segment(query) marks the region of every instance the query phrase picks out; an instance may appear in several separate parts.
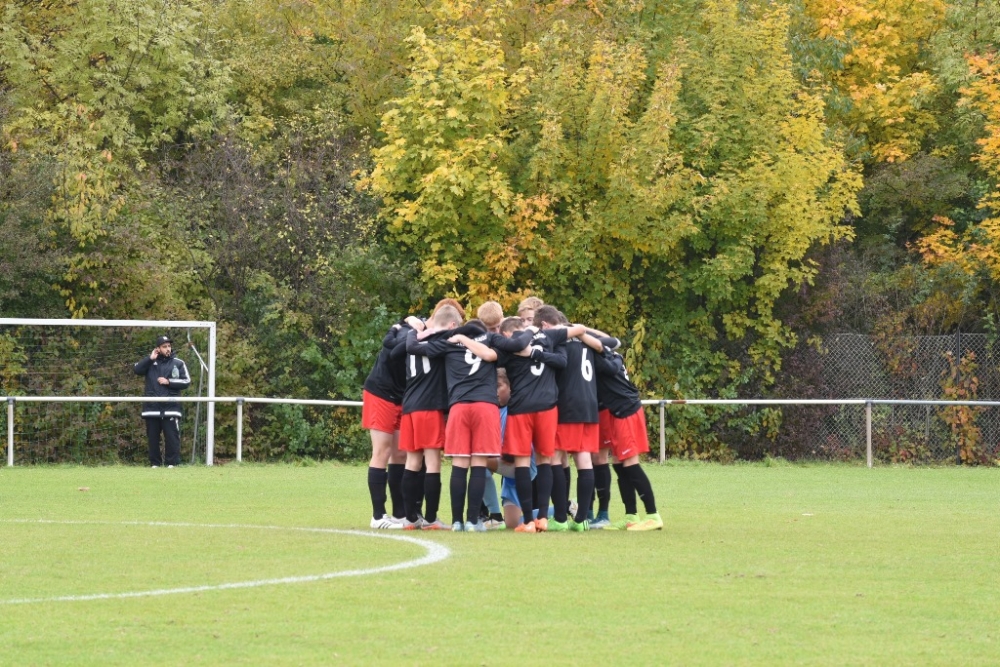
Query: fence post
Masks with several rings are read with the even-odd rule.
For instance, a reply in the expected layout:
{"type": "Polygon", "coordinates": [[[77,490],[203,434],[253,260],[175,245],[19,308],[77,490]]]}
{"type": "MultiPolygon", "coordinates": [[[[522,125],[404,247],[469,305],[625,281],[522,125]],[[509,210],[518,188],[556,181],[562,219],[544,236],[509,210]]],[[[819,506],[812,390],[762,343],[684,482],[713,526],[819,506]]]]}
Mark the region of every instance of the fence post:
{"type": "Polygon", "coordinates": [[[243,408],[244,398],[237,398],[236,402],[237,406],[237,439],[236,458],[237,462],[242,462],[242,438],[243,416],[243,408]]]}
{"type": "Polygon", "coordinates": [[[14,397],[8,397],[7,418],[8,433],[7,436],[7,467],[13,467],[14,463],[14,454],[13,450],[14,438],[14,407],[15,401],[14,397]]]}
{"type": "Polygon", "coordinates": [[[869,399],[865,404],[866,441],[867,459],[867,467],[872,469],[873,465],[872,436],[872,403],[869,399]]]}
{"type": "Polygon", "coordinates": [[[664,464],[666,451],[665,444],[665,401],[661,400],[659,403],[659,433],[660,449],[659,460],[660,464],[664,464]]]}

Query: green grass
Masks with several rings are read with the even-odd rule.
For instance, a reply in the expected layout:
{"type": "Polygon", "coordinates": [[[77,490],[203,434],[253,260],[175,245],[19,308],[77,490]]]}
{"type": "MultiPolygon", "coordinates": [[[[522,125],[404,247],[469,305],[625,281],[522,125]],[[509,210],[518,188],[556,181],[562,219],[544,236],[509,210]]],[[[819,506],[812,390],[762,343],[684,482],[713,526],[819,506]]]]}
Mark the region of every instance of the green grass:
{"type": "MultiPolygon", "coordinates": [[[[0,604],[0,664],[286,664],[498,665],[513,664],[744,664],[997,665],[1000,657],[1000,469],[673,464],[647,467],[666,523],[664,532],[538,535],[418,533],[451,549],[451,557],[435,565],[369,576],[284,585],[139,598],[0,604]]],[[[363,466],[230,466],[211,468],[17,467],[0,472],[0,600],[149,590],[369,568],[421,557],[425,550],[412,544],[340,534],[277,530],[133,525],[120,522],[180,522],[350,529],[367,526],[369,507],[363,466]],[[17,523],[16,519],[95,523],[17,523]]],[[[611,516],[621,517],[622,507],[615,497],[611,516]]]]}

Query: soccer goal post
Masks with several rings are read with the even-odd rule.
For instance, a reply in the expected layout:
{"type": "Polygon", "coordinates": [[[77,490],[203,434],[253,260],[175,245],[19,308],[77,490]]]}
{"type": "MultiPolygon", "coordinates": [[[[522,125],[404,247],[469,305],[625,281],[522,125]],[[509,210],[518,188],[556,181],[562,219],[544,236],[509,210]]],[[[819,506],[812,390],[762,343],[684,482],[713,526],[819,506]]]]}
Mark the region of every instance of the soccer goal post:
{"type": "MultiPolygon", "coordinates": [[[[19,396],[30,396],[35,405],[73,404],[73,399],[100,397],[109,405],[124,410],[142,396],[141,383],[131,372],[132,364],[153,348],[156,336],[165,333],[174,338],[174,346],[179,356],[182,350],[192,377],[192,389],[199,386],[205,397],[204,450],[206,466],[214,463],[216,376],[216,322],[206,321],[61,319],[0,318],[0,392],[7,397],[5,415],[9,443],[13,441],[15,404],[19,396]],[[198,350],[207,338],[207,349],[198,350]]],[[[85,410],[72,429],[56,418],[41,414],[33,417],[33,432],[54,433],[53,440],[71,438],[78,442],[88,442],[93,439],[97,424],[117,421],[98,403],[77,402],[77,409],[85,410]]],[[[199,418],[194,418],[193,458],[197,447],[199,418]]],[[[124,439],[120,433],[107,437],[109,449],[124,439]]],[[[8,465],[13,465],[13,449],[8,446],[8,465]]],[[[199,401],[196,408],[200,416],[202,405],[199,401]]]]}

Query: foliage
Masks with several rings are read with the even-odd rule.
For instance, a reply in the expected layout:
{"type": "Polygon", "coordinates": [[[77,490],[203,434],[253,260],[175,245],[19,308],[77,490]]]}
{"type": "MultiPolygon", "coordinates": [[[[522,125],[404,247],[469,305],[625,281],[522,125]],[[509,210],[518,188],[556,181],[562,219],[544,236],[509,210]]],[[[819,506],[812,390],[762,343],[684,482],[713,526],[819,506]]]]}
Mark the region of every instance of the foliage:
{"type": "Polygon", "coordinates": [[[131,278],[114,265],[115,256],[132,241],[133,225],[119,219],[129,208],[136,173],[144,170],[150,150],[183,134],[196,135],[210,133],[225,112],[226,68],[206,52],[195,4],[182,0],[155,2],[148,0],[82,0],[78,2],[53,2],[41,14],[31,11],[31,3],[6,3],[0,27],[0,58],[10,90],[11,113],[3,128],[5,150],[27,152],[37,160],[52,160],[54,190],[47,217],[57,229],[56,243],[72,249],[59,283],[69,311],[79,316],[106,309],[110,300],[128,302],[131,278]]]}
{"type": "MultiPolygon", "coordinates": [[[[473,307],[492,297],[508,308],[535,293],[576,319],[626,337],[626,363],[646,397],[803,395],[823,392],[821,336],[844,331],[873,334],[905,379],[905,336],[983,330],[1000,313],[1000,77],[995,50],[1000,38],[998,6],[973,0],[748,2],[736,0],[394,1],[140,0],[12,0],[3,5],[0,28],[0,314],[217,320],[225,366],[218,389],[227,393],[356,399],[385,327],[404,313],[421,312],[444,295],[473,307]]],[[[676,411],[668,430],[670,452],[694,458],[801,456],[795,441],[823,411],[804,417],[730,409],[676,411]]],[[[268,457],[354,456],[366,447],[364,435],[350,418],[290,410],[280,419],[249,418],[247,449],[268,457]]],[[[219,434],[233,436],[232,411],[220,410],[219,434]]],[[[828,452],[851,452],[851,442],[829,443],[828,452]]],[[[917,449],[903,447],[898,458],[920,457],[917,449]]]]}
{"type": "MultiPolygon", "coordinates": [[[[984,446],[982,430],[976,425],[976,416],[982,412],[982,408],[973,406],[950,406],[944,409],[941,419],[950,427],[958,461],[967,464],[981,464],[989,462],[984,446]]],[[[944,399],[954,401],[973,401],[977,399],[979,381],[976,375],[975,355],[971,351],[965,354],[957,362],[951,353],[945,354],[950,368],[942,374],[941,385],[944,399]]]]}
{"type": "Polygon", "coordinates": [[[939,118],[933,107],[939,86],[927,63],[926,43],[943,27],[947,5],[944,0],[901,1],[843,0],[836,2],[806,0],[804,9],[811,22],[809,37],[823,44],[812,46],[812,52],[825,58],[808,75],[826,89],[833,123],[841,124],[850,135],[859,140],[859,152],[870,160],[891,163],[905,160],[918,152],[925,137],[938,129],[939,118]]]}

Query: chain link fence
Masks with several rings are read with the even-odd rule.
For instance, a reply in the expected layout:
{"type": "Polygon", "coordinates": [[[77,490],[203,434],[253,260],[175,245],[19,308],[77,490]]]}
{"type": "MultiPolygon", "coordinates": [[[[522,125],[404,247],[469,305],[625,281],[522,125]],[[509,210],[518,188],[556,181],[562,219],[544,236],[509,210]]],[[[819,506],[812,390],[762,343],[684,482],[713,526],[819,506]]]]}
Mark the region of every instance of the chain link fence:
{"type": "MultiPolygon", "coordinates": [[[[962,400],[997,400],[1000,396],[1000,359],[993,340],[985,334],[963,334],[883,339],[862,335],[845,334],[828,337],[819,349],[809,351],[796,367],[783,372],[800,374],[779,384],[771,398],[803,399],[887,399],[921,401],[962,400]]],[[[790,459],[857,460],[866,457],[865,407],[857,405],[807,405],[704,409],[714,437],[738,457],[751,459],[779,455],[790,459]]],[[[875,459],[884,462],[994,464],[1000,457],[1000,407],[985,406],[873,405],[872,410],[872,442],[875,459]]]]}

